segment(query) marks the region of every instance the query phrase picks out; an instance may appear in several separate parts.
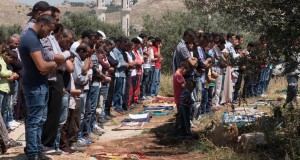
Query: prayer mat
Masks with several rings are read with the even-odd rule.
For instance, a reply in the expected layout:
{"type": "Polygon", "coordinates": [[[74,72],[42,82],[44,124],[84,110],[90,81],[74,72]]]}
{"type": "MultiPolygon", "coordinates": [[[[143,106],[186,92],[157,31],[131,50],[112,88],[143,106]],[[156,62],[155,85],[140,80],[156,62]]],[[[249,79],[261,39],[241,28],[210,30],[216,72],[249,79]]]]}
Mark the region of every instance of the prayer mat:
{"type": "Polygon", "coordinates": [[[174,98],[175,97],[156,97],[153,101],[152,99],[152,103],[175,103],[174,98]]]}
{"type": "Polygon", "coordinates": [[[119,127],[112,129],[113,131],[128,130],[140,130],[144,129],[142,127],[144,124],[144,122],[123,122],[119,127]]]}
{"type": "Polygon", "coordinates": [[[92,158],[96,158],[98,160],[108,159],[111,160],[125,160],[123,159],[130,160],[138,160],[147,159],[145,155],[144,157],[141,153],[137,152],[107,152],[103,151],[103,152],[98,153],[100,154],[95,154],[91,155],[92,158]]]}
{"type": "Polygon", "coordinates": [[[137,119],[126,118],[121,121],[121,123],[128,122],[150,122],[150,116],[149,118],[137,119]]]}
{"type": "Polygon", "coordinates": [[[153,111],[154,110],[150,111],[152,110],[147,110],[140,113],[147,113],[147,112],[152,116],[162,116],[169,115],[170,112],[164,112],[163,110],[155,111],[157,110],[153,111]]]}
{"type": "Polygon", "coordinates": [[[174,107],[172,106],[147,106],[143,109],[146,111],[147,110],[156,110],[154,111],[159,110],[174,110],[174,107]]]}

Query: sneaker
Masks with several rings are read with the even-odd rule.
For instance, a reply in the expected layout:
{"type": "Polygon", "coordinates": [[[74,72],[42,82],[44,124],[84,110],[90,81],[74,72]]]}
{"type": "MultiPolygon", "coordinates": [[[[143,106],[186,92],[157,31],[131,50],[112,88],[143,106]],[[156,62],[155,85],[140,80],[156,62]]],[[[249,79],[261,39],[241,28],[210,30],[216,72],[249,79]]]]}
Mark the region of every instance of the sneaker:
{"type": "Polygon", "coordinates": [[[192,128],[196,128],[194,124],[193,124],[191,120],[190,121],[190,127],[192,128]]]}
{"type": "Polygon", "coordinates": [[[80,152],[85,152],[86,150],[86,148],[82,146],[78,146],[77,142],[75,143],[73,143],[70,148],[72,150],[80,152]]]}
{"type": "Polygon", "coordinates": [[[42,153],[39,153],[38,155],[38,159],[41,160],[53,160],[51,158],[47,156],[42,153]]]}
{"type": "Polygon", "coordinates": [[[144,96],[140,99],[144,100],[148,100],[146,96],[144,96]]]}
{"type": "Polygon", "coordinates": [[[79,147],[86,147],[87,145],[85,140],[83,139],[78,139],[76,143],[72,143],[75,145],[79,147]]]}
{"type": "Polygon", "coordinates": [[[62,151],[58,149],[56,149],[53,147],[43,147],[42,151],[44,154],[51,155],[61,155],[62,153],[62,151]]]}
{"type": "Polygon", "coordinates": [[[105,115],[104,119],[109,120],[113,119],[112,118],[111,116],[107,115],[105,115]]]}
{"type": "Polygon", "coordinates": [[[13,120],[7,124],[9,125],[7,126],[16,127],[20,126],[21,123],[18,122],[14,120],[13,120]]]}
{"type": "Polygon", "coordinates": [[[92,142],[90,140],[83,138],[79,138],[78,140],[81,144],[82,142],[86,144],[86,146],[89,146],[92,142]]]}
{"type": "Polygon", "coordinates": [[[144,103],[139,100],[134,103],[140,105],[144,103]]]}
{"type": "Polygon", "coordinates": [[[93,143],[99,139],[99,136],[92,133],[88,134],[86,137],[85,135],[85,139],[87,139],[91,141],[93,143]]]}
{"type": "Polygon", "coordinates": [[[60,149],[62,150],[63,154],[71,154],[76,152],[76,151],[67,147],[65,148],[60,149]]]}
{"type": "Polygon", "coordinates": [[[147,96],[145,97],[149,100],[152,100],[152,96],[147,96]]]}
{"type": "Polygon", "coordinates": [[[105,133],[105,130],[98,126],[98,124],[95,124],[93,131],[93,133],[97,135],[101,135],[105,133]]]}

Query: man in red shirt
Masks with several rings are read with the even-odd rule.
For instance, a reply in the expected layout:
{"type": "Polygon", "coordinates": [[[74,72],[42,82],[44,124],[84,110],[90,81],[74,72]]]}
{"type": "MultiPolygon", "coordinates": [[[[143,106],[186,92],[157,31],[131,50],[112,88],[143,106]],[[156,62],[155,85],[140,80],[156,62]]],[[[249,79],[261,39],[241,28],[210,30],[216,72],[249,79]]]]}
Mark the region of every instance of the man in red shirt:
{"type": "Polygon", "coordinates": [[[162,48],[161,39],[158,37],[156,37],[153,43],[152,50],[153,48],[154,56],[155,60],[156,58],[155,64],[155,68],[154,73],[152,78],[151,89],[151,96],[157,96],[159,91],[160,81],[160,75],[161,63],[163,59],[160,52],[161,52],[161,46],[162,48]]]}
{"type": "Polygon", "coordinates": [[[173,76],[173,84],[174,94],[174,98],[176,105],[177,108],[178,106],[180,95],[185,86],[185,81],[184,77],[183,77],[185,73],[186,73],[189,68],[189,64],[186,62],[181,62],[178,69],[176,71],[173,76]]]}

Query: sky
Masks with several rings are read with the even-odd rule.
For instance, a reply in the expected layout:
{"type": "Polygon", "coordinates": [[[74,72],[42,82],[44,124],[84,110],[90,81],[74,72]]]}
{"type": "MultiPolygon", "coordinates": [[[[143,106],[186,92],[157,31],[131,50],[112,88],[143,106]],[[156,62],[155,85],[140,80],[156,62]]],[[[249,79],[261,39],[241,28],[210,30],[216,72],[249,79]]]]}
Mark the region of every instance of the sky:
{"type": "MultiPolygon", "coordinates": [[[[16,0],[23,3],[32,5],[41,0],[16,0]]],[[[55,5],[60,4],[64,1],[62,0],[43,0],[46,1],[51,5],[55,5]]],[[[70,0],[70,2],[83,2],[92,1],[92,0],[70,0]]],[[[106,3],[108,3],[112,0],[105,0],[106,3]]],[[[94,0],[95,1],[97,0],[94,0]]]]}

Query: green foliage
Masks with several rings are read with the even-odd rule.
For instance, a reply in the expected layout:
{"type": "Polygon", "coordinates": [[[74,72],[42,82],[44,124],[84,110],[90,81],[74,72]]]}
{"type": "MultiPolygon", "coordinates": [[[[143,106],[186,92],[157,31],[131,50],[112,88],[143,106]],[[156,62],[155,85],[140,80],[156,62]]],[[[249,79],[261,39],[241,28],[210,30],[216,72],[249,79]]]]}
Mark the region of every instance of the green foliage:
{"type": "Polygon", "coordinates": [[[80,38],[82,32],[89,29],[94,31],[101,30],[105,33],[107,37],[114,36],[123,36],[124,34],[121,28],[122,27],[118,25],[108,24],[103,22],[99,20],[98,19],[95,15],[91,15],[83,13],[71,13],[67,16],[63,17],[62,22],[63,25],[67,28],[71,29],[73,32],[76,38],[80,38]]]}
{"type": "Polygon", "coordinates": [[[223,15],[234,17],[235,18],[227,23],[231,23],[234,21],[238,21],[241,26],[246,29],[254,31],[263,35],[268,40],[270,44],[279,48],[284,48],[291,45],[291,40],[293,40],[300,35],[300,30],[298,26],[300,26],[300,14],[299,9],[300,5],[299,1],[281,0],[258,0],[254,1],[234,0],[217,0],[213,1],[193,0],[186,0],[187,7],[192,10],[196,10],[201,11],[202,14],[210,14],[219,13],[223,15]]]}
{"type": "Polygon", "coordinates": [[[5,26],[7,25],[1,25],[0,28],[0,40],[1,42],[5,42],[11,35],[17,33],[21,33],[22,27],[19,25],[5,26]]]}

